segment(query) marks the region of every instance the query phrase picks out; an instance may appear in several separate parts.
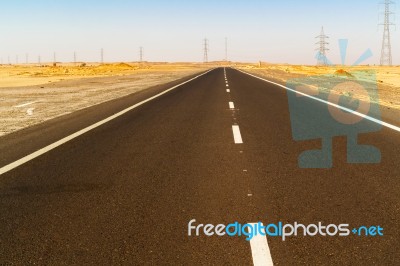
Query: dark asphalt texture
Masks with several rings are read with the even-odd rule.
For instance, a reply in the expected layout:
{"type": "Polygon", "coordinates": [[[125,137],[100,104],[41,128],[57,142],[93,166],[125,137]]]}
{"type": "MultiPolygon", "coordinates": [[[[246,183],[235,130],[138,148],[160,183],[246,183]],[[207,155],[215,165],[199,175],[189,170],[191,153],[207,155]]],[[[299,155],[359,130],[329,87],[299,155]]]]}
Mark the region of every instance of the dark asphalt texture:
{"type": "MultiPolygon", "coordinates": [[[[351,227],[378,225],[384,228],[384,236],[312,237],[289,237],[285,242],[278,237],[267,237],[274,265],[400,265],[400,180],[400,133],[386,128],[378,132],[360,135],[360,143],[375,145],[381,150],[382,160],[381,164],[347,164],[346,159],[346,137],[335,137],[333,141],[333,169],[300,169],[296,160],[301,151],[320,147],[320,140],[294,141],[292,137],[287,91],[230,68],[226,69],[230,92],[226,92],[223,68],[218,68],[111,121],[15,169],[0,176],[0,265],[7,265],[122,265],[160,264],[183,265],[252,265],[251,246],[243,237],[187,236],[188,221],[196,218],[196,224],[226,224],[234,222],[293,223],[348,223],[351,227]],[[244,144],[234,144],[231,127],[235,123],[239,124],[244,144]],[[236,110],[229,110],[228,101],[234,101],[236,110]]],[[[0,167],[12,162],[32,152],[190,78],[184,79],[92,107],[0,138],[0,167]]],[[[323,103],[310,101],[317,111],[327,107],[323,103]]]]}

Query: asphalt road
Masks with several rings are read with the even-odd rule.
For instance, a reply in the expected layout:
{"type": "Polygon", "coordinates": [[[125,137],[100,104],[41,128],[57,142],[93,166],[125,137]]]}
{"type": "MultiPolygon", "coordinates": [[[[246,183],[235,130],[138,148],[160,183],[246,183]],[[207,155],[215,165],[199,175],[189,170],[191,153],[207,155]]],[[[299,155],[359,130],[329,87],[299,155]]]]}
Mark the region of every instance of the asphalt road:
{"type": "MultiPolygon", "coordinates": [[[[382,159],[380,164],[347,164],[346,159],[346,136],[334,137],[333,142],[333,167],[328,169],[299,169],[297,158],[302,151],[320,147],[321,140],[295,141],[292,136],[287,91],[283,89],[230,68],[226,69],[227,86],[224,75],[224,68],[217,68],[108,122],[0,176],[0,265],[46,264],[51,265],[114,265],[163,264],[182,265],[221,264],[253,265],[254,248],[244,237],[188,236],[188,222],[196,218],[195,224],[227,224],[235,222],[291,223],[316,224],[350,224],[349,229],[362,226],[382,226],[384,236],[306,236],[288,237],[285,242],[279,237],[266,236],[274,265],[400,265],[400,180],[400,133],[384,127],[378,132],[359,135],[359,142],[374,145],[381,150],[382,159]],[[236,144],[241,139],[231,131],[236,124],[239,128],[243,144],[236,144]]],[[[86,109],[0,138],[0,168],[75,132],[184,81],[182,80],[86,109]]],[[[310,100],[308,104],[319,113],[327,109],[325,104],[310,100]]]]}

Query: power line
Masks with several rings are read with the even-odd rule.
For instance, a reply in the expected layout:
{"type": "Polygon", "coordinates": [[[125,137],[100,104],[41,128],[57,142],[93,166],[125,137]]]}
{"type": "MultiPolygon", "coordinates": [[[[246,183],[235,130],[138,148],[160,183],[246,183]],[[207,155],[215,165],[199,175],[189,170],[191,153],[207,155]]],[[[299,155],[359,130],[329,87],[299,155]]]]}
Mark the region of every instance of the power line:
{"type": "Polygon", "coordinates": [[[204,41],[204,52],[203,61],[204,63],[208,63],[208,58],[209,46],[208,39],[205,38],[204,41]]]}
{"type": "Polygon", "coordinates": [[[384,22],[385,23],[379,24],[384,26],[383,36],[382,43],[381,56],[380,61],[380,65],[387,65],[391,66],[392,64],[391,42],[390,30],[390,26],[394,25],[390,20],[391,17],[394,13],[390,11],[390,6],[395,3],[394,2],[389,0],[385,0],[382,4],[385,6],[384,15],[384,22]]]}
{"type": "Polygon", "coordinates": [[[320,40],[316,43],[319,47],[315,50],[319,51],[317,57],[317,65],[328,65],[328,61],[327,59],[326,52],[330,50],[327,47],[328,44],[327,40],[329,37],[325,35],[324,30],[324,28],[322,27],[320,35],[315,38],[318,38],[320,40]]]}

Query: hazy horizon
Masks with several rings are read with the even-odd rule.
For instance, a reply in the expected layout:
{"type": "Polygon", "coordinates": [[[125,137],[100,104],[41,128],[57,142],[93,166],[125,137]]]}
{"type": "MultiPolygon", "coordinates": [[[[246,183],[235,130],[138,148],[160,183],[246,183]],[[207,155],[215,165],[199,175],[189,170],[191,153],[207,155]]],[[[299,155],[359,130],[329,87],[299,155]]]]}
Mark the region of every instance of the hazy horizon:
{"type": "MultiPolygon", "coordinates": [[[[29,53],[29,63],[36,63],[40,54],[42,62],[52,62],[54,51],[57,56],[57,61],[72,62],[74,51],[77,55],[77,61],[100,62],[100,49],[104,48],[104,62],[130,62],[139,60],[139,46],[144,47],[144,60],[155,62],[203,62],[203,38],[209,39],[209,61],[222,61],[225,57],[225,37],[228,38],[228,60],[238,62],[262,62],[315,65],[316,44],[315,36],[319,35],[322,25],[330,40],[328,57],[334,64],[340,64],[340,57],[338,39],[349,39],[347,64],[352,64],[369,47],[374,55],[362,64],[379,64],[383,27],[378,28],[379,16],[379,1],[348,1],[314,2],[309,0],[300,2],[291,0],[277,1],[207,1],[188,2],[177,0],[167,1],[57,1],[43,0],[35,1],[17,0],[0,3],[0,7],[3,11],[1,18],[1,46],[0,56],[4,63],[8,63],[8,56],[11,63],[15,63],[17,55],[20,63],[25,63],[25,55],[29,53]]],[[[392,27],[392,52],[394,65],[400,64],[398,59],[399,33],[392,27]]],[[[393,6],[395,13],[399,7],[393,6]]]]}

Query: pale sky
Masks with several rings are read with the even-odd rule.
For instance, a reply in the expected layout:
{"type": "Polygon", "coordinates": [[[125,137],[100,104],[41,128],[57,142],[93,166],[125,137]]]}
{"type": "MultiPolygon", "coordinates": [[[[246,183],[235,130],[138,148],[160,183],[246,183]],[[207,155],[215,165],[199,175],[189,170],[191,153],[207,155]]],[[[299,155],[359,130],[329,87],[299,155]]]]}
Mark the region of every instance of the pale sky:
{"type": "MultiPolygon", "coordinates": [[[[199,62],[203,60],[202,42],[205,37],[210,42],[209,60],[222,60],[225,55],[225,37],[228,37],[228,59],[233,61],[256,62],[260,60],[274,63],[315,64],[316,37],[323,26],[330,39],[328,58],[334,63],[340,63],[338,39],[349,39],[347,64],[352,64],[368,47],[373,51],[373,57],[363,63],[379,64],[383,28],[378,26],[379,20],[383,20],[383,16],[379,16],[379,10],[384,10],[379,5],[379,0],[337,0],[333,1],[257,0],[238,1],[232,0],[202,0],[171,0],[167,1],[155,0],[132,1],[124,0],[33,0],[1,0],[0,5],[0,56],[5,64],[10,57],[11,63],[15,63],[17,54],[20,63],[25,62],[25,54],[29,54],[29,62],[37,62],[39,54],[43,63],[53,61],[53,53],[56,52],[57,61],[72,62],[74,50],[79,61],[100,61],[100,49],[104,48],[104,61],[137,61],[139,57],[139,47],[144,46],[144,59],[148,61],[188,61],[199,62]]],[[[394,64],[400,64],[400,31],[392,27],[392,48],[394,64]]],[[[392,6],[397,15],[393,19],[394,23],[400,12],[398,6],[392,6]]]]}

